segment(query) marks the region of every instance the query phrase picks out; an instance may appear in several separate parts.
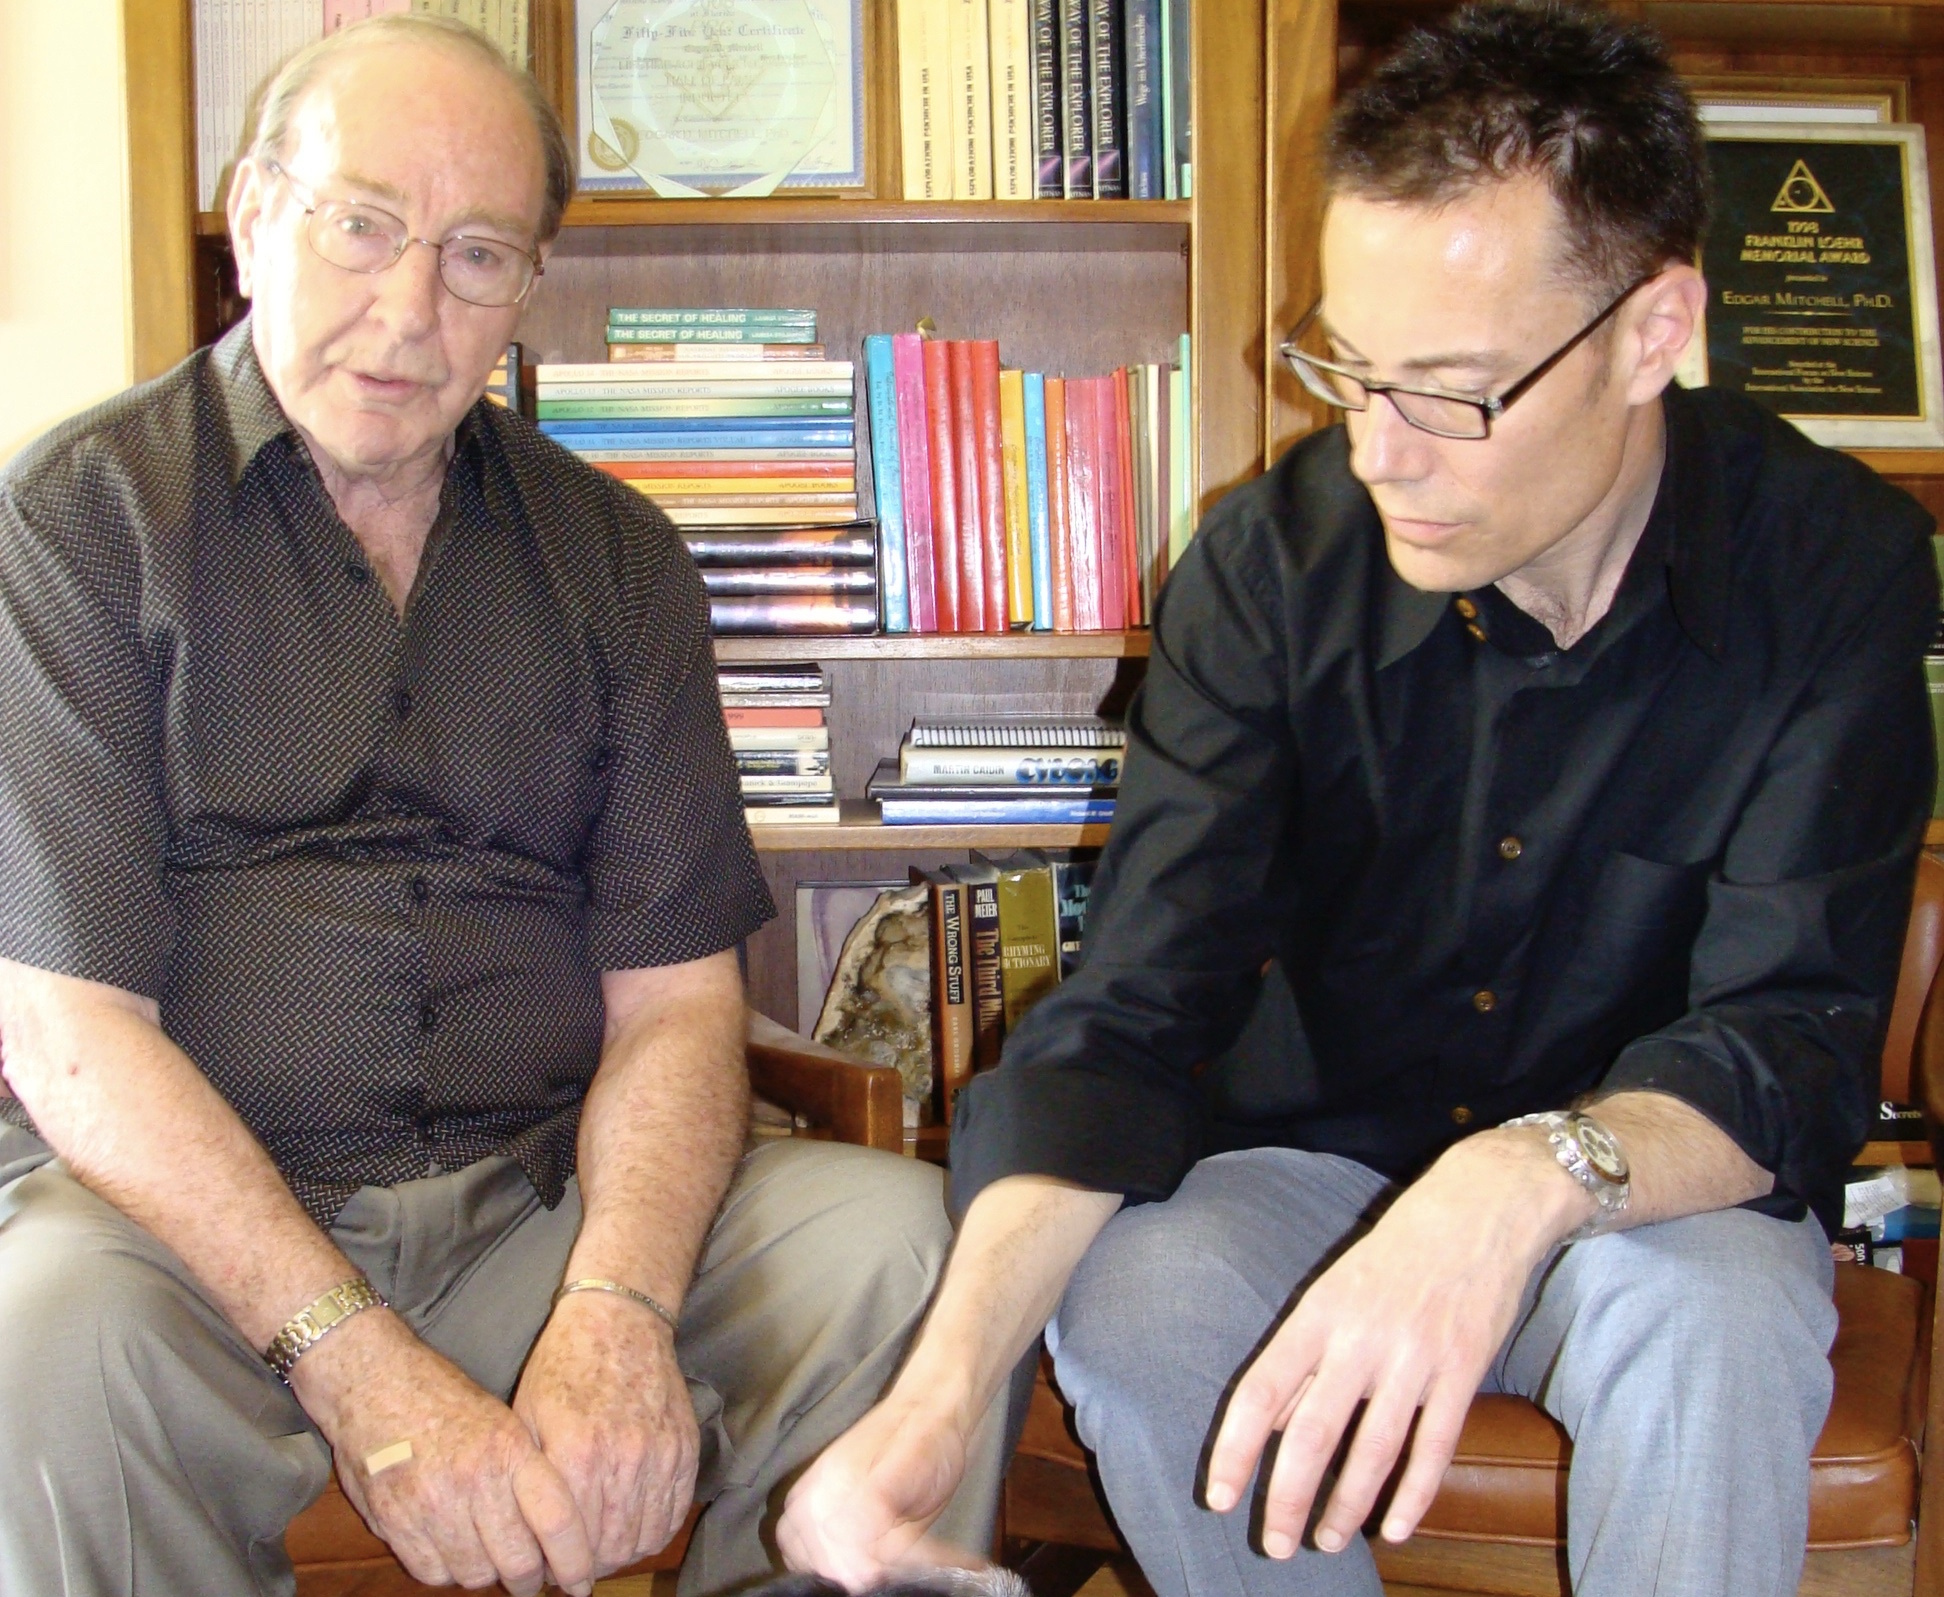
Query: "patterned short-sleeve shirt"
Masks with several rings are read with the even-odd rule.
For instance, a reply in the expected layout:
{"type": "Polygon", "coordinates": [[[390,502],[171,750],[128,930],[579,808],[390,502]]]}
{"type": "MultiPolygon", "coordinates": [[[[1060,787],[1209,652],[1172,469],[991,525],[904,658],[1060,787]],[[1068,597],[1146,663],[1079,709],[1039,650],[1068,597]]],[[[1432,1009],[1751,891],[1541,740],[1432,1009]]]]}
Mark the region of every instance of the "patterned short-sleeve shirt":
{"type": "MultiPolygon", "coordinates": [[[[603,1040],[602,972],[687,962],[735,945],[774,913],[748,834],[718,699],[701,581],[671,525],[639,494],[576,461],[520,418],[481,401],[461,426],[438,521],[401,619],[332,501],[257,365],[248,321],[171,372],[59,427],[0,473],[0,957],[155,997],[165,1028],[260,1139],[310,1214],[327,1222],[353,1191],[508,1152],[551,1206],[572,1172],[579,1113],[603,1040]]],[[[0,1117],[29,1126],[26,1108],[0,1091],[0,1117]]]]}

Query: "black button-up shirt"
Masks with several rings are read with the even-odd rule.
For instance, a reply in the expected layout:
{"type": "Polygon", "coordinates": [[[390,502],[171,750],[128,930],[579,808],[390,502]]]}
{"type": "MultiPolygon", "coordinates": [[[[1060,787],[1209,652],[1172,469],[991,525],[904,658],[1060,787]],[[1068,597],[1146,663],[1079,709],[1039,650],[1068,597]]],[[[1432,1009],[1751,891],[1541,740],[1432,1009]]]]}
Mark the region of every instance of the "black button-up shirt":
{"type": "Polygon", "coordinates": [[[1938,611],[1929,517],[1903,494],[1735,396],[1668,393],[1667,458],[1655,507],[1610,613],[1568,650],[1494,588],[1457,596],[1414,591],[1390,567],[1375,506],[1350,473],[1342,429],[1316,434],[1216,508],[1165,589],[1145,685],[1134,701],[1118,814],[1094,890],[1083,965],[1009,1037],[1002,1064],[963,1092],[953,1154],[957,1202],[1008,1173],[1047,1173],[1142,1200],[1167,1196],[1196,1158],[1228,1146],[1281,1145],[1338,1153],[1404,1179],[1469,1131],[1593,1093],[1650,1088],[1697,1106],[1777,1179],[1764,1211],[1838,1221],[1843,1173],[1865,1135],[1932,783],[1933,753],[1921,659],[1938,611]]]}
{"type": "MultiPolygon", "coordinates": [[[[690,961],[735,945],[773,912],[745,825],[716,689],[703,586],[671,525],[640,496],[574,460],[521,419],[482,401],[461,427],[438,518],[402,620],[342,520],[258,368],[247,323],[170,373],[59,428],[0,473],[0,957],[155,997],[164,1026],[260,1139],[313,1217],[327,1222],[351,1191],[510,1152],[551,1205],[573,1169],[578,1113],[603,1041],[602,972],[690,961]]],[[[0,1089],[0,1113],[25,1126],[25,1110],[0,1089]]]]}

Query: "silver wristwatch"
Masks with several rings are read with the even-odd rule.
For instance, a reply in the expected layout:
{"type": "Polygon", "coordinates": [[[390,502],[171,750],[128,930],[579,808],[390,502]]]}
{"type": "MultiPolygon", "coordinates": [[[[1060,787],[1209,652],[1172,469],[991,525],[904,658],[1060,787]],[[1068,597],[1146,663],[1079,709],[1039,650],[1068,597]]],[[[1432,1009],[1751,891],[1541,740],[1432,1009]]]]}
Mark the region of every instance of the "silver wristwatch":
{"type": "Polygon", "coordinates": [[[385,1301],[366,1279],[358,1277],[330,1289],[286,1323],[265,1351],[263,1357],[273,1372],[286,1381],[299,1358],[331,1331],[356,1314],[370,1308],[387,1306],[385,1301]]]}
{"type": "Polygon", "coordinates": [[[1518,1117],[1504,1123],[1506,1127],[1538,1126],[1544,1128],[1558,1163],[1594,1198],[1600,1212],[1564,1240],[1572,1243],[1610,1229],[1627,1207],[1630,1196],[1630,1172],[1628,1162],[1613,1134],[1592,1117],[1578,1112],[1553,1111],[1518,1117]]]}

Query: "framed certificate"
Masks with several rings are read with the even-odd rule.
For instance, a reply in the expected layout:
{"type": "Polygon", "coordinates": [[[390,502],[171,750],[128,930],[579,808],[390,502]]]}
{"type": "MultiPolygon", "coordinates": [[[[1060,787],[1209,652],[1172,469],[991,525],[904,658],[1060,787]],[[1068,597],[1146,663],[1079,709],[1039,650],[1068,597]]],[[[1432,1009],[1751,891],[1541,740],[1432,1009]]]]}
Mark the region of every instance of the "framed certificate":
{"type": "Polygon", "coordinates": [[[1819,442],[1840,447],[1933,447],[1944,445],[1944,375],[1940,371],[1937,297],[1924,132],[1920,126],[1864,122],[1717,121],[1708,126],[1709,156],[1716,194],[1715,217],[1702,258],[1708,285],[1703,381],[1749,393],[1782,414],[1819,442]]]}
{"type": "Polygon", "coordinates": [[[585,192],[648,190],[666,197],[757,197],[782,189],[848,190],[865,185],[863,0],[575,0],[577,133],[580,188],[585,192]]]}

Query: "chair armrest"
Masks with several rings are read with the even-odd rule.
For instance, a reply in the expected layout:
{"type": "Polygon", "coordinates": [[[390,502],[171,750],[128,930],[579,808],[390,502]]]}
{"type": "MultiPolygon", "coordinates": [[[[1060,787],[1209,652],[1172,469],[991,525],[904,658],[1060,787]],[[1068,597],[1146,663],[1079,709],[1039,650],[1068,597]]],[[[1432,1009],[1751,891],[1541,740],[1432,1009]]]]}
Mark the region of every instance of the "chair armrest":
{"type": "Polygon", "coordinates": [[[839,1141],[895,1153],[904,1152],[902,1080],[895,1069],[872,1065],[800,1036],[752,1009],[749,1013],[748,1061],[752,1088],[757,1095],[807,1118],[813,1126],[828,1128],[839,1141]]]}

